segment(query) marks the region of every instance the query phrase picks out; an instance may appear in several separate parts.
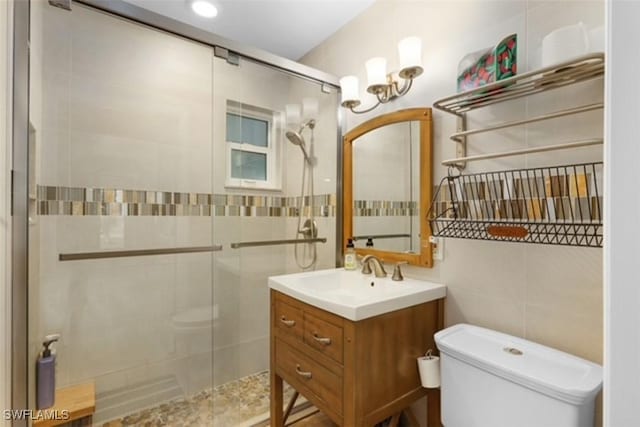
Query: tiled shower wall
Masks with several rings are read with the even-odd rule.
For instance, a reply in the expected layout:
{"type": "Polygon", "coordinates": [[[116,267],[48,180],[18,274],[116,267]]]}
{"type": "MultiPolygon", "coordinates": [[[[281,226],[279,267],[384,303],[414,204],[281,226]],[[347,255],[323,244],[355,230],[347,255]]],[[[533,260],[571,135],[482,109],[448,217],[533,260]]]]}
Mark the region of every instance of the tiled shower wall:
{"type": "MultiPolygon", "coordinates": [[[[555,28],[583,22],[590,31],[604,24],[604,1],[500,1],[380,0],[308,54],[301,60],[306,64],[320,67],[339,76],[356,73],[360,79],[363,108],[373,103],[372,97],[365,92],[366,80],[364,63],[369,57],[386,56],[391,70],[398,68],[397,41],[412,34],[422,37],[424,74],[417,79],[408,95],[364,115],[354,115],[345,111],[347,130],[376,115],[408,107],[431,106],[435,100],[455,93],[458,62],[468,53],[494,45],[505,36],[518,33],[518,70],[522,72],[540,67],[542,38],[555,28]]],[[[603,340],[602,249],[597,249],[446,239],[445,258],[432,269],[407,269],[407,275],[441,282],[447,285],[446,325],[466,322],[517,335],[602,363],[603,340]]],[[[596,112],[470,137],[469,149],[470,155],[602,136],[602,111],[596,112]]],[[[487,108],[470,114],[468,126],[472,128],[602,101],[602,81],[595,81],[487,108]]],[[[469,164],[468,173],[529,167],[540,167],[602,160],[601,146],[469,164]]],[[[455,117],[434,110],[434,183],[448,173],[439,163],[455,156],[454,145],[448,137],[457,130],[455,117]]]]}
{"type": "Polygon", "coordinates": [[[225,188],[225,114],[227,99],[281,112],[286,104],[311,95],[319,99],[320,113],[315,131],[316,166],[314,211],[326,244],[318,246],[318,269],[335,265],[336,122],[337,94],[323,94],[318,85],[243,59],[238,67],[213,56],[211,48],[124,21],[75,4],[71,13],[36,1],[33,10],[31,119],[34,130],[33,186],[30,237],[31,356],[34,361],[43,335],[56,332],[63,334],[58,349],[58,386],[95,379],[99,398],[146,383],[171,384],[161,392],[193,392],[268,368],[268,275],[297,271],[291,247],[230,249],[232,242],[294,238],[302,161],[300,149],[282,140],[283,190],[264,192],[225,188]],[[64,262],[58,260],[59,253],[194,246],[205,246],[223,244],[223,252],[64,262]],[[213,316],[213,331],[181,331],[178,321],[197,314],[213,316]]]}

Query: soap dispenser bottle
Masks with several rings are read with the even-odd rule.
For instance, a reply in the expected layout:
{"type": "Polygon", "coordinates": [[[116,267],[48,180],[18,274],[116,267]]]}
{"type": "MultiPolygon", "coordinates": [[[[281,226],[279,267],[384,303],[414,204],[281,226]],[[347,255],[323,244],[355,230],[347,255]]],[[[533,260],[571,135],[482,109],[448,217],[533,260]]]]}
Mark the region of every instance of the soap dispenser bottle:
{"type": "Polygon", "coordinates": [[[352,239],[348,239],[348,241],[345,252],[344,257],[344,266],[345,270],[353,270],[357,269],[356,254],[354,245],[352,239]]]}
{"type": "Polygon", "coordinates": [[[43,349],[39,356],[37,361],[36,374],[37,389],[36,404],[38,409],[45,409],[53,406],[55,399],[55,369],[56,355],[52,353],[51,345],[59,340],[60,336],[59,334],[46,335],[43,344],[43,349]]]}

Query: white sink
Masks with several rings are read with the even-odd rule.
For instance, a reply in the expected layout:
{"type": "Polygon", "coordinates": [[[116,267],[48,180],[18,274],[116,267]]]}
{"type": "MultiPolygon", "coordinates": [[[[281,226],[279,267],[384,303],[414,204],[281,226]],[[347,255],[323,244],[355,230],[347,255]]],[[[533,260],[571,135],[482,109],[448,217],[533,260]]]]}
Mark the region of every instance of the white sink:
{"type": "Polygon", "coordinates": [[[446,297],[446,286],[431,282],[407,278],[402,281],[392,281],[390,276],[383,278],[376,278],[373,274],[363,275],[359,270],[349,271],[340,268],[268,277],[269,287],[294,298],[348,319],[356,321],[442,298],[446,297]]]}

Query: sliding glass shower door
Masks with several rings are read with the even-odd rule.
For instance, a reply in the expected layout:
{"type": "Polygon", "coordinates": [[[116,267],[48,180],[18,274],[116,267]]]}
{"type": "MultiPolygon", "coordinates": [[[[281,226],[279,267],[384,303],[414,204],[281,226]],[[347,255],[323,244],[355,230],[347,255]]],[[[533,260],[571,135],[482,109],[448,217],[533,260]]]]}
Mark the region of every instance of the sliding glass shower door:
{"type": "Polygon", "coordinates": [[[337,115],[336,89],[242,57],[218,58],[212,47],[73,3],[72,12],[32,1],[31,20],[30,111],[29,341],[30,407],[37,407],[36,365],[44,336],[58,334],[56,384],[60,390],[94,386],[96,399],[95,425],[236,426],[259,422],[268,416],[269,320],[268,276],[335,266],[337,115]]]}
{"type": "MultiPolygon", "coordinates": [[[[74,4],[72,11],[51,7],[45,2],[32,2],[31,66],[30,257],[29,309],[30,315],[30,371],[33,376],[43,337],[58,333],[56,383],[59,389],[94,383],[97,401],[94,425],[121,418],[127,426],[162,420],[174,425],[210,425],[211,407],[200,403],[209,398],[213,383],[212,363],[213,269],[217,249],[212,230],[212,48],[74,4]],[[159,405],[178,401],[180,405],[159,405]]],[[[30,385],[32,406],[37,405],[35,379],[30,385]]]]}
{"type": "Polygon", "coordinates": [[[214,381],[213,406],[215,426],[260,425],[269,417],[269,276],[335,266],[335,208],[337,133],[337,95],[334,89],[323,91],[320,84],[244,58],[214,58],[213,69],[214,238],[225,248],[216,258],[214,268],[213,295],[215,312],[213,342],[214,381]],[[299,213],[303,223],[310,218],[317,224],[317,238],[326,242],[294,244],[292,240],[306,238],[299,232],[299,213]],[[303,140],[294,145],[286,136],[287,131],[297,131],[303,140]],[[313,178],[313,195],[308,183],[313,178]],[[311,161],[305,165],[305,155],[311,161]]]}

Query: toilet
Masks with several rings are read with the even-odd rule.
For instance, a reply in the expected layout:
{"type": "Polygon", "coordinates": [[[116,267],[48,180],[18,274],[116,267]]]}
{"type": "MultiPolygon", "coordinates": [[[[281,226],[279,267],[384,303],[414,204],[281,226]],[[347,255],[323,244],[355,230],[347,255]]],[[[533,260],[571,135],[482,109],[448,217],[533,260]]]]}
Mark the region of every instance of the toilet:
{"type": "Polygon", "coordinates": [[[548,347],[491,330],[466,324],[459,324],[435,333],[435,340],[441,356],[441,386],[442,422],[445,427],[589,427],[594,426],[595,399],[602,386],[602,366],[548,347]]]}

